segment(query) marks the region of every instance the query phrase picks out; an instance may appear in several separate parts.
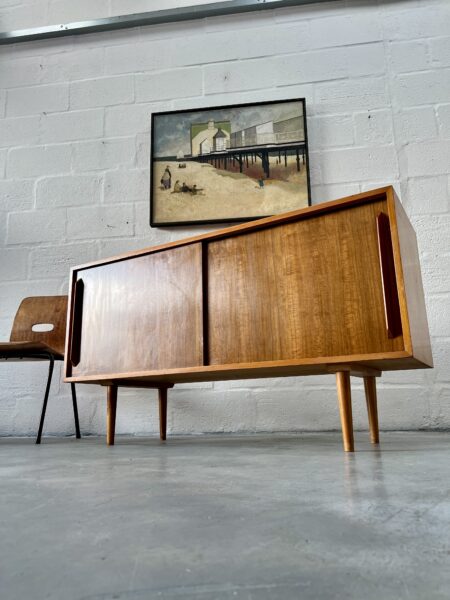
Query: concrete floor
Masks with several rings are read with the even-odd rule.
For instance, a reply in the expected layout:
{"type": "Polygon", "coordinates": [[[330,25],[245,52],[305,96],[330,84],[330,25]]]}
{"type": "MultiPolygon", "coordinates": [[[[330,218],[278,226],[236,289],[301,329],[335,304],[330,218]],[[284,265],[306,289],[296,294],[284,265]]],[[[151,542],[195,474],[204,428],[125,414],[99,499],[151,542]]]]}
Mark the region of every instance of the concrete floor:
{"type": "Polygon", "coordinates": [[[450,433],[382,433],[382,450],[372,449],[365,433],[356,434],[358,453],[344,456],[338,434],[324,434],[176,437],[161,445],[156,439],[118,438],[115,448],[106,448],[102,438],[45,440],[39,448],[29,439],[0,439],[0,596],[2,600],[107,600],[142,600],[151,598],[201,600],[336,599],[357,600],[450,598],[450,433]]]}

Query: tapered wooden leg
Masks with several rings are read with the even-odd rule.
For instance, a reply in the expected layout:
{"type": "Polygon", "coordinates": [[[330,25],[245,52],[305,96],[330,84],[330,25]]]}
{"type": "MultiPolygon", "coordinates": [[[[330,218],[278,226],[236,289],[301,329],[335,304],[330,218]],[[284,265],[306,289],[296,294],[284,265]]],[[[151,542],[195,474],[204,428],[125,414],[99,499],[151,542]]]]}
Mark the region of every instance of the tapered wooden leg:
{"type": "Polygon", "coordinates": [[[115,429],[116,417],[117,395],[117,385],[111,385],[107,387],[107,432],[106,440],[108,446],[114,445],[115,429]]]}
{"type": "Polygon", "coordinates": [[[364,379],[364,383],[367,407],[371,441],[371,442],[375,444],[379,443],[379,436],[378,419],[377,406],[376,383],[375,377],[371,376],[366,376],[364,379]]]}
{"type": "Polygon", "coordinates": [[[354,450],[353,428],[352,415],[351,395],[350,378],[350,373],[347,371],[341,371],[336,373],[336,377],[338,396],[340,414],[344,449],[345,452],[353,452],[354,450]]]}
{"type": "Polygon", "coordinates": [[[158,388],[159,404],[160,429],[160,439],[164,441],[166,438],[167,416],[167,388],[158,388]]]}

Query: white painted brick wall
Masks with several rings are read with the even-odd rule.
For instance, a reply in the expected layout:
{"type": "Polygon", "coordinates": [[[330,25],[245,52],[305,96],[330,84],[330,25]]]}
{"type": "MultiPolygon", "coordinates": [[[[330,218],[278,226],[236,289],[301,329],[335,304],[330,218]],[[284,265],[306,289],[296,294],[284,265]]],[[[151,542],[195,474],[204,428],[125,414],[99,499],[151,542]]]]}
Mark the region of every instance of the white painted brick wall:
{"type": "Polygon", "coordinates": [[[431,58],[434,66],[443,66],[450,67],[450,40],[447,38],[440,38],[436,39],[430,41],[431,51],[431,58]]]}
{"type": "Polygon", "coordinates": [[[27,276],[28,255],[29,253],[27,249],[17,248],[9,248],[7,249],[2,249],[2,259],[0,263],[0,281],[4,282],[12,280],[25,280],[27,276]]]}
{"type": "Polygon", "coordinates": [[[375,111],[354,112],[354,120],[356,136],[355,141],[357,146],[393,144],[394,140],[394,136],[391,111],[389,110],[373,110],[375,111]]]}
{"type": "Polygon", "coordinates": [[[319,114],[346,114],[359,110],[370,110],[391,107],[391,100],[388,88],[388,82],[385,77],[373,77],[371,78],[362,78],[354,79],[350,78],[332,82],[318,83],[314,88],[314,113],[319,114]]]}
{"type": "Polygon", "coordinates": [[[0,146],[5,147],[11,147],[19,144],[24,145],[36,145],[39,141],[40,128],[41,120],[41,116],[35,115],[37,116],[20,117],[16,118],[5,118],[0,120],[0,146]]]}
{"type": "Polygon", "coordinates": [[[151,113],[164,110],[168,107],[161,103],[153,103],[151,104],[139,104],[108,107],[105,112],[105,136],[110,137],[128,136],[140,133],[144,133],[149,134],[150,130],[151,113]]]}
{"type": "MultiPolygon", "coordinates": [[[[8,180],[0,179],[0,211],[6,212],[20,210],[27,210],[33,208],[33,199],[34,181],[22,179],[16,180],[8,180]]],[[[6,223],[6,216],[4,213],[2,216],[6,223]]]]}
{"type": "Polygon", "coordinates": [[[408,165],[408,175],[415,176],[440,175],[448,170],[450,163],[450,139],[448,140],[436,140],[419,143],[410,144],[405,147],[405,154],[408,165]]]}
{"type": "Polygon", "coordinates": [[[406,108],[398,112],[395,124],[396,128],[396,138],[404,145],[414,142],[421,142],[436,138],[438,129],[435,112],[433,106],[419,106],[421,107],[406,108]]]}
{"type": "Polygon", "coordinates": [[[443,174],[438,176],[414,178],[408,178],[406,198],[404,204],[410,216],[417,214],[423,214],[444,213],[448,212],[449,207],[448,198],[449,188],[447,175],[443,174]]]}
{"type": "Polygon", "coordinates": [[[103,123],[103,109],[92,109],[94,110],[73,111],[43,115],[40,122],[41,140],[45,144],[57,142],[92,139],[103,137],[104,126],[103,123]]]}
{"type": "Polygon", "coordinates": [[[6,166],[7,153],[7,149],[0,149],[0,177],[4,177],[5,176],[6,166]]]}
{"type": "Polygon", "coordinates": [[[70,96],[70,105],[71,109],[75,109],[114,105],[124,103],[132,103],[134,99],[134,81],[132,76],[122,76],[118,77],[108,77],[71,83],[70,96]]]}
{"type": "Polygon", "coordinates": [[[149,173],[148,169],[136,169],[134,170],[125,170],[111,171],[105,174],[104,195],[104,203],[125,203],[139,201],[148,194],[150,183],[149,173]]]}
{"type": "Polygon", "coordinates": [[[52,54],[39,58],[39,65],[41,72],[41,81],[44,83],[52,83],[86,79],[98,77],[101,73],[101,67],[103,60],[103,49],[94,48],[96,49],[76,50],[69,53],[52,54]]]}
{"type": "Polygon", "coordinates": [[[14,179],[36,177],[67,172],[71,171],[71,163],[72,149],[70,145],[47,145],[49,146],[19,147],[10,149],[8,154],[7,167],[7,178],[14,179]]]}
{"type": "MultiPolygon", "coordinates": [[[[149,140],[151,111],[298,97],[307,99],[313,202],[327,200],[391,183],[395,186],[417,232],[435,362],[435,370],[384,374],[379,391],[380,419],[382,428],[450,428],[450,5],[447,0],[345,0],[272,11],[0,47],[0,337],[7,339],[17,305],[24,296],[67,292],[69,266],[179,238],[212,228],[149,229],[149,140]]],[[[170,393],[169,430],[173,432],[316,429],[339,428],[333,376],[208,383],[178,386],[170,393]]],[[[0,3],[0,21],[5,30],[149,10],[161,6],[156,0],[13,0],[0,3]]],[[[38,420],[45,376],[43,365],[0,364],[1,412],[0,435],[34,434],[38,420]]],[[[158,430],[155,392],[124,390],[120,397],[117,431],[148,434],[158,430]]],[[[81,429],[91,433],[105,433],[105,407],[103,390],[93,386],[79,386],[81,429]]],[[[73,432],[69,387],[61,382],[57,367],[46,430],[58,434],[73,432]]],[[[355,426],[367,428],[362,385],[356,381],[354,396],[355,426]]],[[[169,0],[167,8],[182,0],[169,0]]]]}
{"type": "Polygon", "coordinates": [[[446,104],[437,107],[437,114],[438,124],[440,131],[440,136],[443,138],[450,138],[450,104],[446,104]]]}
{"type": "Polygon", "coordinates": [[[26,250],[29,257],[29,271],[30,277],[41,279],[56,277],[67,279],[67,274],[76,261],[80,264],[97,258],[98,248],[95,240],[86,242],[74,243],[67,243],[63,245],[43,246],[37,246],[30,251],[26,250]]]}
{"type": "Polygon", "coordinates": [[[436,69],[438,70],[414,73],[410,73],[398,76],[393,83],[394,91],[400,104],[404,106],[429,105],[448,102],[450,94],[450,69],[436,69]]]}
{"type": "Polygon", "coordinates": [[[2,89],[1,91],[0,89],[0,116],[4,117],[6,109],[6,91],[2,89]]]}
{"type": "Polygon", "coordinates": [[[11,212],[8,216],[8,225],[7,244],[27,244],[39,242],[60,241],[64,241],[67,215],[66,210],[53,208],[36,211],[11,212]]]}
{"type": "Polygon", "coordinates": [[[5,87],[22,87],[40,83],[42,77],[39,57],[24,58],[12,59],[4,61],[0,64],[0,80],[5,87]]]}
{"type": "Polygon", "coordinates": [[[69,175],[38,179],[36,185],[36,208],[77,206],[86,204],[93,205],[97,205],[100,203],[102,194],[102,177],[99,175],[69,175]]]}
{"type": "Polygon", "coordinates": [[[133,235],[134,227],[134,213],[133,206],[127,205],[113,205],[111,206],[94,206],[74,208],[68,208],[68,227],[67,234],[69,239],[87,239],[109,237],[116,237],[120,236],[129,237],[133,235]]]}
{"type": "Polygon", "coordinates": [[[136,102],[142,102],[164,100],[171,99],[175,97],[184,97],[197,96],[201,95],[203,82],[202,71],[200,68],[189,68],[146,74],[138,74],[135,76],[136,84],[136,102]]]}
{"type": "Polygon", "coordinates": [[[75,2],[67,2],[67,0],[50,0],[48,8],[48,17],[50,22],[56,23],[61,22],[80,21],[92,18],[100,18],[108,14],[109,10],[109,0],[78,0],[75,2]]]}
{"type": "Polygon", "coordinates": [[[106,74],[114,75],[139,72],[154,69],[159,65],[160,69],[166,67],[165,53],[160,58],[159,54],[162,50],[162,45],[154,42],[142,43],[140,46],[140,51],[137,55],[135,43],[111,47],[105,49],[105,68],[106,74]]]}
{"type": "Polygon", "coordinates": [[[106,139],[99,141],[91,141],[74,144],[73,151],[73,167],[76,172],[84,172],[96,170],[102,170],[113,169],[123,165],[129,167],[134,166],[135,160],[135,138],[118,138],[116,139],[106,139]]]}
{"type": "Polygon", "coordinates": [[[18,116],[67,110],[69,103],[69,88],[67,84],[59,84],[55,85],[50,85],[14,88],[7,91],[7,116],[18,116]]]}

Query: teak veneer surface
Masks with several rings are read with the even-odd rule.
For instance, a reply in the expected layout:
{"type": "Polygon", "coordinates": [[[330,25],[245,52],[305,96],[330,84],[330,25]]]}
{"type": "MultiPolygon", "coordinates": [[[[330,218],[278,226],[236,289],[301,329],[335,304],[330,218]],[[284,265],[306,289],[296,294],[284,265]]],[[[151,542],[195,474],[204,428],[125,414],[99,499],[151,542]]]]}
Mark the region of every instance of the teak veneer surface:
{"type": "Polygon", "coordinates": [[[66,351],[65,373],[68,380],[87,383],[155,385],[181,382],[326,373],[331,364],[360,364],[380,371],[429,367],[432,363],[415,235],[392,189],[388,187],[249,223],[83,265],[72,270],[68,335],[65,346],[70,349],[73,340],[81,342],[73,361],[66,351]],[[389,338],[385,312],[386,299],[398,303],[401,318],[400,332],[389,338]],[[380,214],[387,216],[391,236],[380,242],[377,221],[380,214]],[[382,282],[380,253],[386,243],[390,244],[385,255],[391,277],[382,282]],[[77,282],[83,281],[82,306],[73,307],[77,282]]]}
{"type": "Polygon", "coordinates": [[[84,284],[80,357],[78,364],[71,367],[72,375],[78,377],[95,374],[136,370],[157,370],[201,365],[203,360],[202,325],[202,287],[201,244],[192,244],[163,252],[136,257],[132,260],[110,263],[97,268],[84,270],[81,275],[84,284]]]}
{"type": "Polygon", "coordinates": [[[393,246],[398,283],[400,287],[399,294],[400,307],[402,314],[402,322],[406,323],[405,332],[405,346],[407,351],[426,365],[433,366],[433,361],[421,272],[416,234],[409,220],[401,203],[391,187],[387,192],[390,222],[393,235],[393,246]]]}
{"type": "Polygon", "coordinates": [[[405,349],[402,336],[391,339],[387,338],[377,243],[377,214],[387,210],[386,202],[374,202],[326,214],[317,219],[308,219],[210,243],[208,257],[208,307],[210,364],[224,364],[240,362],[256,362],[396,351],[405,349]]]}
{"type": "Polygon", "coordinates": [[[167,369],[156,371],[140,371],[101,373],[89,376],[69,377],[68,381],[83,383],[97,383],[103,385],[108,385],[112,383],[125,387],[148,387],[152,388],[170,384],[241,379],[330,374],[330,366],[335,364],[340,365],[344,361],[355,368],[359,365],[381,371],[425,368],[429,366],[412,357],[406,351],[381,354],[357,355],[281,361],[270,361],[221,365],[167,369]]]}

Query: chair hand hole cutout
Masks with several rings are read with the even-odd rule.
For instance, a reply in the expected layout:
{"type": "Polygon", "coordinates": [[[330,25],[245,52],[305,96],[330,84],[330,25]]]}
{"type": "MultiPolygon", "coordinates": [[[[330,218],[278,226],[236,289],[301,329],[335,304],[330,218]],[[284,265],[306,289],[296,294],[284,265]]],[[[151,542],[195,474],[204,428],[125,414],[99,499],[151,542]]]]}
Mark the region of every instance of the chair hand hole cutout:
{"type": "Polygon", "coordinates": [[[54,329],[54,325],[50,323],[37,323],[32,326],[32,331],[35,332],[49,332],[53,330],[54,329]]]}

